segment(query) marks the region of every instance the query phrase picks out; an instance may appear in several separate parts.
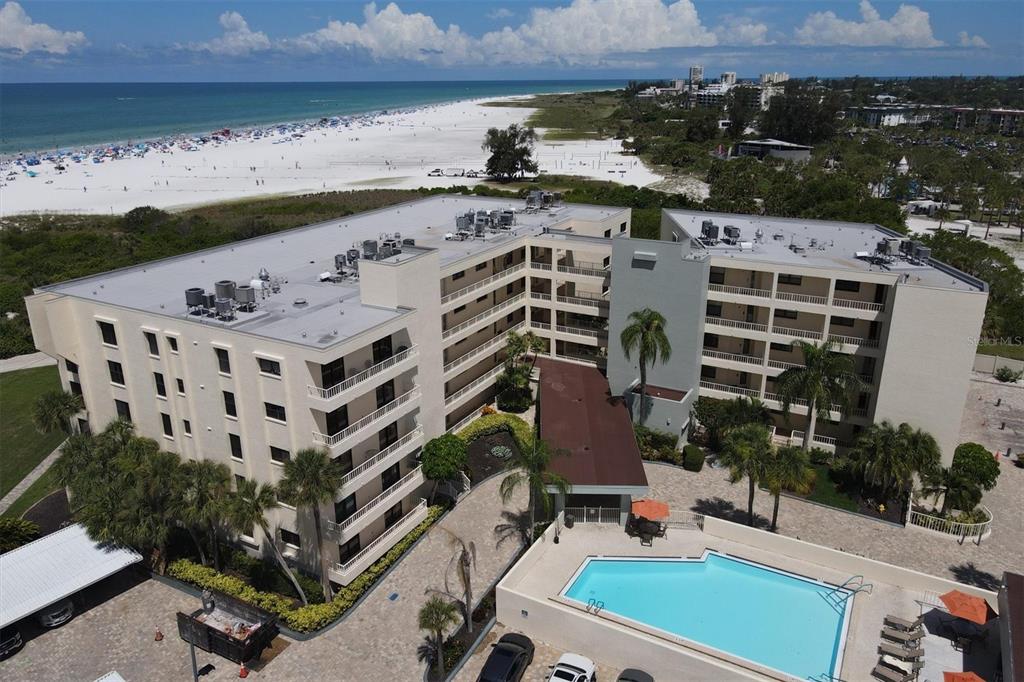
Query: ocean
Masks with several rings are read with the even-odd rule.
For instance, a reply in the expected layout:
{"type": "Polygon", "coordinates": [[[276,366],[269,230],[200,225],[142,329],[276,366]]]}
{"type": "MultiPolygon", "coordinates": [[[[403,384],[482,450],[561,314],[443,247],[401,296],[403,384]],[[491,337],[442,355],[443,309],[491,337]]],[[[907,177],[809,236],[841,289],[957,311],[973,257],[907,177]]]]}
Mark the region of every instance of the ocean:
{"type": "Polygon", "coordinates": [[[554,92],[597,90],[623,87],[624,81],[579,81],[338,82],[280,83],[112,83],[0,84],[0,152],[49,151],[113,142],[143,140],[184,133],[207,133],[222,128],[243,127],[397,109],[474,98],[554,92]]]}

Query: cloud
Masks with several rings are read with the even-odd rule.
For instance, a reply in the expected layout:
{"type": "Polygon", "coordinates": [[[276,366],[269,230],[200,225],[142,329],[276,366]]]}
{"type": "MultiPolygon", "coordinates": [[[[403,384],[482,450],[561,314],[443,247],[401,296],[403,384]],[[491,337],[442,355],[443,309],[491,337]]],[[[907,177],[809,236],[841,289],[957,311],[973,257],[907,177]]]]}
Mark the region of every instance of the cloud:
{"type": "Polygon", "coordinates": [[[914,5],[902,4],[890,19],[884,19],[868,0],[860,0],[861,21],[840,19],[833,11],[817,12],[809,15],[802,25],[795,29],[795,38],[797,43],[805,45],[888,46],[915,48],[928,48],[942,46],[943,42],[935,38],[930,23],[930,14],[914,5]]]}
{"type": "Polygon", "coordinates": [[[221,36],[205,42],[188,44],[189,49],[209,52],[213,54],[229,56],[244,56],[253,52],[264,51],[272,48],[272,42],[265,33],[252,31],[242,15],[234,11],[229,11],[220,15],[219,22],[224,31],[221,36]]]}
{"type": "Polygon", "coordinates": [[[0,9],[0,49],[18,56],[22,56],[30,52],[42,52],[66,56],[71,49],[84,46],[88,42],[84,33],[80,31],[62,31],[41,23],[35,23],[17,2],[9,1],[0,9]]]}
{"type": "Polygon", "coordinates": [[[765,23],[755,21],[748,16],[725,15],[722,19],[722,23],[714,29],[718,42],[724,45],[755,45],[759,46],[775,44],[773,40],[767,39],[768,27],[765,23]]]}
{"type": "Polygon", "coordinates": [[[970,36],[966,31],[960,31],[958,37],[960,46],[964,47],[989,48],[988,43],[979,35],[970,36]]]}
{"type": "Polygon", "coordinates": [[[511,18],[515,14],[507,8],[501,7],[502,8],[497,8],[487,13],[487,18],[494,20],[511,18]]]}

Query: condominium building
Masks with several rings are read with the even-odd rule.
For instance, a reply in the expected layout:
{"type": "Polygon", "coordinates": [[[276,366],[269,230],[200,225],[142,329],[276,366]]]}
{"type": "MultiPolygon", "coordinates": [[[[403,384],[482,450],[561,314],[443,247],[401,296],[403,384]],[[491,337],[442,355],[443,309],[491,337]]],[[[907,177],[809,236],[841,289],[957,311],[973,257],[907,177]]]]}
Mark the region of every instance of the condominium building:
{"type": "Polygon", "coordinates": [[[953,111],[954,117],[954,128],[958,130],[977,129],[994,132],[1010,136],[1019,135],[1024,129],[1024,110],[1016,109],[995,108],[985,109],[965,107],[955,107],[953,111]]]}
{"type": "Polygon", "coordinates": [[[704,79],[704,69],[702,65],[692,65],[689,69],[689,82],[691,86],[700,85],[704,79]]]}
{"type": "MultiPolygon", "coordinates": [[[[417,457],[424,441],[466,423],[490,397],[502,364],[507,331],[531,329],[545,340],[551,357],[590,364],[604,363],[598,350],[606,346],[607,293],[613,236],[629,233],[629,209],[560,204],[558,195],[537,193],[528,202],[440,196],[41,288],[27,302],[37,348],[58,359],[62,386],[83,396],[86,407],[78,427],[98,431],[116,417],[132,420],[138,432],[185,459],[205,458],[225,463],[236,477],[279,482],[285,462],[301,448],[324,447],[346,472],[333,507],[323,509],[334,582],[347,584],[425,517],[427,490],[417,457]]],[[[286,506],[273,512],[274,539],[299,565],[314,569],[317,555],[311,519],[286,506]]],[[[262,537],[242,539],[257,549],[262,537]]]]}

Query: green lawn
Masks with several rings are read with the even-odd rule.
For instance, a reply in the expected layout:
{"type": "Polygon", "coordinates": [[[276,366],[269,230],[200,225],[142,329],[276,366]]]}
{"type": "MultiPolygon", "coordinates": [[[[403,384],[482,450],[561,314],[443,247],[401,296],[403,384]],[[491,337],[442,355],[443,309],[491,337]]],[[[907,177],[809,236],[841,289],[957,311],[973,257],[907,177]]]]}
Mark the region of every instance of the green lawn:
{"type": "Polygon", "coordinates": [[[18,518],[37,502],[60,488],[56,478],[55,468],[51,467],[24,492],[12,505],[9,509],[4,512],[3,516],[18,518]]]}
{"type": "Polygon", "coordinates": [[[977,349],[978,354],[1014,359],[1024,360],[1024,345],[1010,345],[980,344],[977,349]]]}
{"type": "Polygon", "coordinates": [[[814,464],[813,467],[815,471],[816,477],[813,489],[806,499],[836,508],[855,512],[858,508],[854,500],[839,490],[837,482],[826,464],[814,464]]]}
{"type": "Polygon", "coordinates": [[[621,93],[610,91],[558,94],[544,94],[518,100],[487,102],[488,106],[537,108],[529,119],[526,125],[548,129],[545,140],[601,139],[612,136],[618,129],[620,123],[612,116],[623,102],[621,93]]]}
{"type": "Polygon", "coordinates": [[[62,442],[64,435],[60,433],[40,434],[32,424],[32,411],[38,396],[47,391],[60,388],[57,369],[54,365],[15,371],[0,374],[0,447],[2,451],[0,458],[0,496],[7,493],[62,442]]]}

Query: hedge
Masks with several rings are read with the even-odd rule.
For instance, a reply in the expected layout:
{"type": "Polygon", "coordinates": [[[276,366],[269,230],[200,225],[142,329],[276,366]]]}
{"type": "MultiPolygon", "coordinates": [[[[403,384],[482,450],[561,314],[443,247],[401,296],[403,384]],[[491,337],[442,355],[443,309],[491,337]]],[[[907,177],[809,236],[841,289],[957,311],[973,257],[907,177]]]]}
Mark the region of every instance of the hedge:
{"type": "Polygon", "coordinates": [[[385,554],[346,586],[339,589],[331,602],[295,607],[290,599],[276,593],[260,592],[237,577],[222,574],[209,567],[202,566],[181,558],[169,565],[167,575],[202,589],[216,589],[253,605],[278,614],[285,625],[298,632],[308,632],[325,627],[342,616],[431,526],[446,511],[442,506],[431,506],[424,520],[385,554]]]}
{"type": "Polygon", "coordinates": [[[697,472],[701,471],[704,465],[705,457],[703,450],[697,446],[692,444],[688,444],[684,447],[683,454],[683,468],[689,471],[697,472]]]}
{"type": "Polygon", "coordinates": [[[532,448],[533,438],[533,430],[527,422],[520,417],[510,414],[497,413],[481,416],[464,428],[458,435],[468,444],[481,437],[500,432],[510,433],[521,451],[526,452],[532,448]]]}

